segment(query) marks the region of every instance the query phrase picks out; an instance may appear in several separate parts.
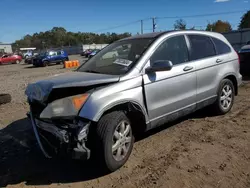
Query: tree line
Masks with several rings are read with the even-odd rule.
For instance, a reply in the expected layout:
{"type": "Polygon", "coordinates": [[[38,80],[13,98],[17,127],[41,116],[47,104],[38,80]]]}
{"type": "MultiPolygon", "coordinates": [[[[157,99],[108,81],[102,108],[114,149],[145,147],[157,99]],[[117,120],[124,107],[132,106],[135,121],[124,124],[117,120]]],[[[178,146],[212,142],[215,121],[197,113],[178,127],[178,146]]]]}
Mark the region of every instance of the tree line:
{"type": "Polygon", "coordinates": [[[66,46],[75,46],[83,44],[108,44],[120,39],[131,36],[131,33],[126,32],[121,34],[113,33],[105,33],[99,34],[88,32],[78,32],[76,33],[67,31],[65,28],[61,27],[55,27],[50,30],[45,32],[35,33],[32,35],[27,35],[25,36],[21,39],[14,42],[12,46],[14,50],[24,47],[35,47],[40,50],[48,48],[54,48],[66,46]]]}
{"type": "MultiPolygon", "coordinates": [[[[99,34],[88,32],[78,32],[76,33],[67,31],[67,30],[61,27],[55,27],[50,30],[45,32],[35,33],[32,35],[26,35],[20,40],[15,41],[12,46],[14,50],[23,47],[35,47],[40,50],[47,48],[53,48],[67,46],[74,46],[82,44],[90,44],[94,43],[99,44],[108,44],[120,39],[131,36],[131,33],[126,32],[121,34],[113,33],[105,33],[99,34]]],[[[212,23],[208,23],[205,30],[223,33],[224,32],[228,32],[232,30],[231,24],[227,21],[218,20],[218,21],[212,23]]],[[[250,10],[242,16],[241,21],[238,27],[238,29],[250,28],[250,10]]],[[[188,29],[196,29],[195,27],[187,28],[187,23],[182,19],[178,19],[174,25],[174,29],[179,29],[183,30],[188,29]]]]}
{"type": "MultiPolygon", "coordinates": [[[[228,32],[232,31],[232,27],[230,23],[227,21],[217,20],[217,21],[210,23],[207,24],[206,31],[212,31],[221,33],[228,32]]],[[[241,19],[241,21],[238,27],[239,30],[247,28],[250,28],[250,11],[249,11],[243,15],[241,19]]],[[[183,19],[179,19],[178,21],[177,19],[174,25],[174,29],[182,30],[191,29],[191,30],[196,28],[195,27],[187,28],[187,24],[183,19]]]]}

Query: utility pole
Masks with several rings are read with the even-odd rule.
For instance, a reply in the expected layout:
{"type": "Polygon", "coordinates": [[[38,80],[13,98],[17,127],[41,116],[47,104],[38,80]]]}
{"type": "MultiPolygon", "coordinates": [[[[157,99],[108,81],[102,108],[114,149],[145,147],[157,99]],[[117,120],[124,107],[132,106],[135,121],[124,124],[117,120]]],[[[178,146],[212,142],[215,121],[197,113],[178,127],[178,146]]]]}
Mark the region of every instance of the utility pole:
{"type": "Polygon", "coordinates": [[[153,32],[155,32],[156,27],[155,18],[154,16],[152,19],[153,28],[153,32]]]}
{"type": "Polygon", "coordinates": [[[143,20],[141,20],[141,34],[143,34],[143,20]]]}

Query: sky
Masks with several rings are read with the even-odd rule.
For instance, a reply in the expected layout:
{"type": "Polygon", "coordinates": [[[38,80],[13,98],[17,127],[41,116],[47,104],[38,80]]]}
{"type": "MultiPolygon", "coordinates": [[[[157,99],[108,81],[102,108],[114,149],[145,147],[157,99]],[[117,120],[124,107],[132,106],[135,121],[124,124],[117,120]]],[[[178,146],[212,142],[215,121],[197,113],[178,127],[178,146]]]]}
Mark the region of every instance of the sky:
{"type": "Polygon", "coordinates": [[[150,18],[155,17],[157,26],[156,31],[173,29],[173,24],[177,18],[169,18],[161,19],[160,17],[178,17],[194,15],[219,13],[223,12],[242,11],[242,12],[225,15],[203,16],[199,16],[192,18],[183,18],[186,22],[188,27],[205,28],[208,22],[212,22],[219,19],[229,21],[235,29],[236,29],[245,10],[250,10],[250,0],[127,0],[123,1],[119,0],[37,0],[0,0],[1,6],[1,11],[0,42],[10,43],[21,38],[26,35],[49,30],[55,27],[64,27],[67,31],[78,32],[95,32],[99,33],[114,32],[120,33],[127,32],[134,34],[141,31],[140,26],[140,22],[134,22],[139,20],[149,18],[148,20],[143,20],[143,27],[144,33],[148,32],[152,32],[152,21],[150,18]],[[112,28],[127,23],[132,23],[122,27],[112,28]]]}

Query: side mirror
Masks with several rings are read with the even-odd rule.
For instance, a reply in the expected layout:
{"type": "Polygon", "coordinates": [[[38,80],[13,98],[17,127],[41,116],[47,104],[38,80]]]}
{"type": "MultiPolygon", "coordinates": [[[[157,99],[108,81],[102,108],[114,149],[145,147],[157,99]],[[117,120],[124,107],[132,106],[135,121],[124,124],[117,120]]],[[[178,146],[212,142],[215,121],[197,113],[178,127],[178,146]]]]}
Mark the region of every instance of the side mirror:
{"type": "Polygon", "coordinates": [[[152,63],[154,64],[146,69],[146,73],[149,73],[161,71],[168,71],[172,69],[173,65],[171,61],[167,60],[158,60],[152,63]]]}

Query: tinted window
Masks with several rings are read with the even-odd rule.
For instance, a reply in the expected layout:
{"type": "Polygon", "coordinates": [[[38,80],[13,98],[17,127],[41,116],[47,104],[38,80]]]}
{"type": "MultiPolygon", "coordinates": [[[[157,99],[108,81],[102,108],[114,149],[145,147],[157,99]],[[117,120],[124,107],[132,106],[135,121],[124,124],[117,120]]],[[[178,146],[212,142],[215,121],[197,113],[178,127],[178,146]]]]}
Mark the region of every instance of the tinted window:
{"type": "Polygon", "coordinates": [[[215,49],[213,44],[210,38],[211,37],[208,37],[200,35],[189,35],[190,42],[191,46],[191,60],[196,60],[209,57],[216,55],[215,49]]]}
{"type": "Polygon", "coordinates": [[[231,50],[229,46],[222,41],[218,39],[214,38],[212,38],[213,41],[216,47],[217,54],[225,54],[231,52],[231,50]]]}
{"type": "Polygon", "coordinates": [[[60,50],[59,52],[58,50],[57,55],[61,55],[62,54],[60,50]]]}
{"type": "Polygon", "coordinates": [[[152,63],[158,60],[170,60],[174,65],[182,63],[187,62],[189,58],[188,57],[188,52],[186,42],[184,36],[177,36],[166,40],[166,41],[161,44],[152,56],[150,60],[151,62],[152,63]]]}

